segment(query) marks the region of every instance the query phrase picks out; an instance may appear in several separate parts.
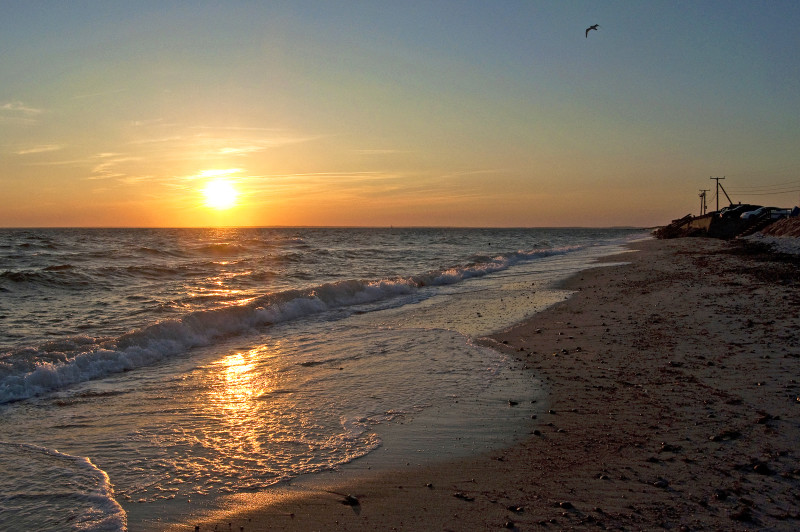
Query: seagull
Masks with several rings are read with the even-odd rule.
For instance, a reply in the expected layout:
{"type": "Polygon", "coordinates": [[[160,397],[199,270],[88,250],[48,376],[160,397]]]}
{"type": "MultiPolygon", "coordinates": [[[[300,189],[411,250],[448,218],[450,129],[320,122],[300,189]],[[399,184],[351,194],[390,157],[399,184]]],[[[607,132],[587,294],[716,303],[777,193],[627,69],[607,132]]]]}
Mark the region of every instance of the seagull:
{"type": "Polygon", "coordinates": [[[588,37],[588,32],[591,30],[597,30],[599,26],[598,23],[587,28],[585,32],[586,34],[587,39],[588,37]]]}

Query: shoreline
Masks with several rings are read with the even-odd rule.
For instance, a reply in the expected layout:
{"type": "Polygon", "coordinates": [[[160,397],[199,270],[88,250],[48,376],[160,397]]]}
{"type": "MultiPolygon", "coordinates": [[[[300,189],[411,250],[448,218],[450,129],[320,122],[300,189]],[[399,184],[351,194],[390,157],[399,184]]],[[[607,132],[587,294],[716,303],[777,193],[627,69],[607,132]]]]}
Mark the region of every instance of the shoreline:
{"type": "MultiPolygon", "coordinates": [[[[328,474],[312,482],[313,489],[274,490],[237,496],[231,512],[198,520],[199,530],[287,530],[447,530],[597,528],[753,529],[793,530],[797,528],[800,479],[796,442],[800,440],[800,387],[795,380],[800,373],[800,351],[797,285],[800,281],[796,263],[782,263],[773,255],[735,251],[735,244],[705,239],[682,239],[671,241],[648,240],[628,246],[638,252],[608,257],[603,261],[629,260],[629,264],[587,269],[567,280],[563,287],[575,291],[572,297],[483,342],[516,357],[532,376],[544,382],[548,395],[530,435],[509,448],[449,462],[408,466],[389,471],[367,471],[356,477],[328,474]]],[[[170,530],[193,530],[195,525],[187,523],[170,530]]]]}

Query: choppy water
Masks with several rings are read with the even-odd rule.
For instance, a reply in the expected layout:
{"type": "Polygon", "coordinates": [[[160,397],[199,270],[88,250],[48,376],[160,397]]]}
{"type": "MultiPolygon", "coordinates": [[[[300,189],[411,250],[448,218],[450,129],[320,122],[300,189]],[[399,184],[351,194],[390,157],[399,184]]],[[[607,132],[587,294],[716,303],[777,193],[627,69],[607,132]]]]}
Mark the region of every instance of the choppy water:
{"type": "MultiPolygon", "coordinates": [[[[336,468],[381,446],[381,428],[432,411],[451,420],[465,453],[505,440],[495,424],[526,412],[510,410],[498,397],[531,397],[537,393],[531,382],[513,378],[510,362],[496,352],[473,345],[470,339],[513,324],[565,295],[547,288],[548,282],[585,267],[594,257],[616,251],[620,243],[642,234],[628,230],[328,229],[114,230],[0,230],[0,529],[111,530],[150,528],[146,515],[170,515],[227,493],[264,488],[297,475],[336,468]],[[459,409],[471,401],[482,413],[480,419],[460,420],[459,409]]],[[[428,445],[441,443],[433,433],[428,445]]]]}

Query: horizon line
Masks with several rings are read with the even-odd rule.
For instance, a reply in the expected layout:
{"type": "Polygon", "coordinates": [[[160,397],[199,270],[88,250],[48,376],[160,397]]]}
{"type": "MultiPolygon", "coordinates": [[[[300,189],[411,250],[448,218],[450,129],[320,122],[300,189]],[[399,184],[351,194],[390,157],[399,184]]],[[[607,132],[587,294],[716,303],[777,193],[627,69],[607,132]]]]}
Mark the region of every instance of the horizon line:
{"type": "Polygon", "coordinates": [[[156,229],[168,230],[185,229],[633,229],[639,229],[644,230],[660,226],[643,226],[625,225],[603,226],[467,226],[445,225],[305,225],[231,225],[227,226],[0,226],[0,230],[27,230],[60,229],[103,230],[133,230],[156,229]]]}

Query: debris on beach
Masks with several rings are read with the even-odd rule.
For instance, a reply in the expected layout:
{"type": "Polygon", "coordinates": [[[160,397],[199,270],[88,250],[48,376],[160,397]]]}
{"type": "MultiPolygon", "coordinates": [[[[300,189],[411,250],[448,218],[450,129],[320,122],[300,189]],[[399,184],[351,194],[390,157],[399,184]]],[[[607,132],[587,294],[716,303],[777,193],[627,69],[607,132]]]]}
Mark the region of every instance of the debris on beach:
{"type": "Polygon", "coordinates": [[[360,502],[358,498],[352,495],[338,492],[330,490],[322,490],[328,493],[333,494],[339,496],[343,498],[340,502],[345,505],[350,506],[359,506],[360,502]]]}
{"type": "Polygon", "coordinates": [[[345,505],[352,506],[356,506],[360,505],[360,501],[354,496],[348,494],[344,496],[344,498],[341,502],[345,505]]]}

